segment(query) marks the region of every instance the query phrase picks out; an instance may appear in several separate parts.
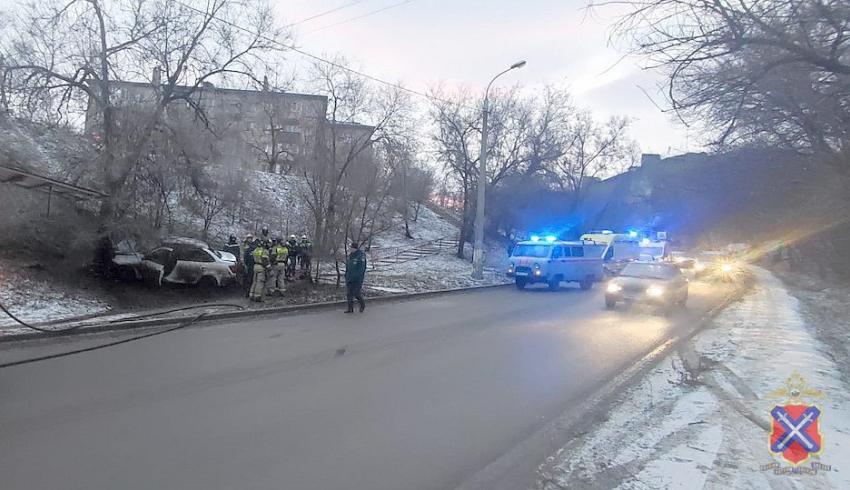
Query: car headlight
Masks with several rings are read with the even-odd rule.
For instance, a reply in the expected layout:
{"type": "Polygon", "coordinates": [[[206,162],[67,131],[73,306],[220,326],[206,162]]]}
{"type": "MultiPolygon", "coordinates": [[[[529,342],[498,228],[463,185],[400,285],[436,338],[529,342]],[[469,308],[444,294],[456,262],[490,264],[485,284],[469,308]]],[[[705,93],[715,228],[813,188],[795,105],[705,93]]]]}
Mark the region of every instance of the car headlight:
{"type": "Polygon", "coordinates": [[[725,263],[721,265],[721,271],[726,273],[731,272],[736,268],[731,264],[725,263]]]}
{"type": "Polygon", "coordinates": [[[646,293],[650,296],[655,297],[659,297],[664,295],[665,293],[665,288],[661,286],[657,285],[654,285],[649,287],[646,291],[646,293]]]}
{"type": "Polygon", "coordinates": [[[612,282],[607,285],[606,291],[610,293],[616,293],[621,292],[623,288],[622,287],[621,285],[615,282],[612,282]]]}
{"type": "Polygon", "coordinates": [[[706,267],[704,264],[700,263],[696,263],[695,266],[695,270],[699,271],[703,271],[707,268],[706,267]]]}
{"type": "Polygon", "coordinates": [[[677,263],[681,263],[685,261],[686,259],[683,257],[675,257],[674,260],[677,263]]]}

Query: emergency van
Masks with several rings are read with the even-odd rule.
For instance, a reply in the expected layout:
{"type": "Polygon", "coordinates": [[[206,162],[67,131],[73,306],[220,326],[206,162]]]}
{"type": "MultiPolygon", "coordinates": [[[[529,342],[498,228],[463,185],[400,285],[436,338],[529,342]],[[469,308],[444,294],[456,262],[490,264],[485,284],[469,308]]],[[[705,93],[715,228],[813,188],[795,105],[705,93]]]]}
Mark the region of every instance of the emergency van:
{"type": "Polygon", "coordinates": [[[557,290],[562,282],[577,282],[582,290],[590,290],[595,282],[600,281],[604,278],[603,261],[602,257],[606,245],[580,241],[533,240],[520,242],[514,247],[510,260],[507,276],[515,279],[517,288],[521,290],[531,283],[546,283],[550,289],[557,290]]]}
{"type": "Polygon", "coordinates": [[[641,252],[641,246],[640,241],[635,234],[628,234],[614,233],[607,231],[591,232],[583,235],[579,238],[584,242],[594,243],[603,245],[602,257],[606,274],[611,275],[617,275],[622,268],[630,262],[639,259],[641,252]]]}

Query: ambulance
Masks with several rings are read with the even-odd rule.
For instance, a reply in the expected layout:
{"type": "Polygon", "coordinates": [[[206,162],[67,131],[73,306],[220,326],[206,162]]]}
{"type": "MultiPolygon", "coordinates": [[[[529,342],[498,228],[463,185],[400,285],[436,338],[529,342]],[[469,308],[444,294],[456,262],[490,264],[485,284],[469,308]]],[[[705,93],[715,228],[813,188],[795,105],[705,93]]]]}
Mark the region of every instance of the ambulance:
{"type": "Polygon", "coordinates": [[[595,282],[603,280],[604,276],[603,262],[602,258],[605,245],[586,241],[559,241],[552,237],[548,237],[544,240],[533,236],[531,241],[519,242],[512,251],[507,276],[515,279],[517,288],[523,290],[528,285],[536,283],[546,283],[552,291],[558,289],[563,282],[577,282],[582,290],[590,290],[595,282]]]}
{"type": "Polygon", "coordinates": [[[611,275],[617,275],[622,268],[629,262],[640,259],[641,249],[641,242],[636,232],[624,233],[614,233],[609,230],[604,230],[600,231],[592,231],[581,236],[580,238],[582,242],[591,243],[603,246],[602,258],[606,274],[611,275]]]}

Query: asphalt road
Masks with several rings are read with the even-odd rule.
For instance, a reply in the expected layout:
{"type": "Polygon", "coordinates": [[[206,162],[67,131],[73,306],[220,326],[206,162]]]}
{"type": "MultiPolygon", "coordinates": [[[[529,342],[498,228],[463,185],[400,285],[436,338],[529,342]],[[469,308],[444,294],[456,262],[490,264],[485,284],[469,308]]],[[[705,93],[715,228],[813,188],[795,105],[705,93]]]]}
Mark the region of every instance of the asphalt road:
{"type": "MultiPolygon", "coordinates": [[[[697,327],[697,318],[720,301],[719,290],[694,283],[689,308],[666,319],[647,309],[604,311],[600,286],[594,292],[501,289],[382,304],[352,316],[333,311],[233,323],[204,325],[101,350],[0,370],[0,486],[5,490],[32,489],[305,489],[314,490],[451,489],[462,485],[556,417],[581,403],[588,395],[664,340],[697,327]]],[[[113,337],[105,335],[0,349],[0,363],[105,342],[113,337]]],[[[522,472],[499,480],[513,485],[533,476],[533,468],[521,468],[522,472]]]]}

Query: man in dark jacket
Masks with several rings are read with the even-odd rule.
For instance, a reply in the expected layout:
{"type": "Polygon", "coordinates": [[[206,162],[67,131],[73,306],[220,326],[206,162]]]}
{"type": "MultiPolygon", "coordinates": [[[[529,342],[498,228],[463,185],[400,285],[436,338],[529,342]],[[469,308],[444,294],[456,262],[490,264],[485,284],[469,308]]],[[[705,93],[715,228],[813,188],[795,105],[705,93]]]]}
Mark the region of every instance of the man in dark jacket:
{"type": "Polygon", "coordinates": [[[354,313],[353,305],[355,298],[359,304],[359,311],[363,312],[365,308],[365,302],[362,295],[362,289],[366,268],[366,259],[365,255],[359,248],[357,242],[352,242],[350,246],[345,275],[347,290],[347,297],[348,307],[345,313],[354,313]]]}
{"type": "Polygon", "coordinates": [[[244,270],[246,275],[243,285],[245,292],[245,297],[250,297],[250,292],[253,280],[254,260],[253,253],[259,243],[259,239],[255,240],[252,234],[246,236],[243,258],[244,270]]]}

